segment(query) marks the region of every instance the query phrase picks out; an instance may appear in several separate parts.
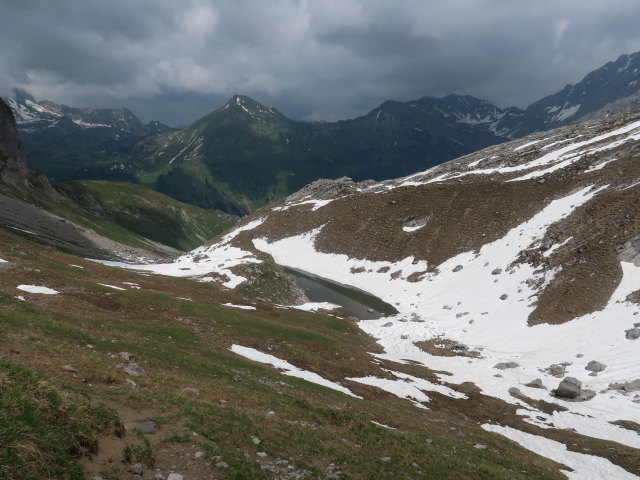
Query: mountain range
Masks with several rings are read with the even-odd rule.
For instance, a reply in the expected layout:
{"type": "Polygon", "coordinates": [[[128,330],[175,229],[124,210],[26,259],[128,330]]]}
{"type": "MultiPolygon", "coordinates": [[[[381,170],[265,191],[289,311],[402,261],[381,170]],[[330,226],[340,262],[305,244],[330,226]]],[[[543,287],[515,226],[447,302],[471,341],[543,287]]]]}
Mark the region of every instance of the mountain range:
{"type": "Polygon", "coordinates": [[[640,75],[640,53],[622,56],[587,75],[578,83],[537,101],[524,110],[514,107],[503,109],[471,96],[451,95],[441,98],[426,97],[408,102],[387,101],[362,117],[330,123],[314,123],[294,121],[246,96],[236,95],[225,105],[181,130],[171,130],[155,121],[145,126],[128,110],[80,110],[35,100],[23,93],[9,100],[29,154],[30,164],[56,181],[75,179],[102,179],[138,182],[185,202],[242,215],[295,191],[313,180],[346,176],[358,181],[369,179],[378,181],[409,174],[488,146],[585,119],[633,109],[639,107],[640,75]]]}
{"type": "Polygon", "coordinates": [[[14,96],[6,100],[13,112],[24,144],[27,150],[30,165],[53,181],[61,181],[82,178],[107,178],[115,180],[135,180],[128,165],[130,159],[129,150],[134,142],[147,135],[168,130],[167,126],[154,121],[144,125],[138,117],[126,108],[112,109],[74,108],[44,100],[37,103],[34,97],[22,90],[14,90],[14,96]]]}

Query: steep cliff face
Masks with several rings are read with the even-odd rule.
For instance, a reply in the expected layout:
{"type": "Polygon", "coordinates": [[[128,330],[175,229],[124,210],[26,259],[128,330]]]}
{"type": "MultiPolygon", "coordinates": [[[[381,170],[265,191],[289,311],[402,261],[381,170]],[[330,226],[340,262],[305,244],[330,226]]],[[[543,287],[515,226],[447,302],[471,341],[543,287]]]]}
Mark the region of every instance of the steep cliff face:
{"type": "Polygon", "coordinates": [[[63,198],[54,190],[45,176],[39,174],[26,163],[26,154],[20,140],[14,116],[10,108],[0,98],[0,191],[7,194],[21,198],[33,198],[43,200],[59,201],[63,198]]]}

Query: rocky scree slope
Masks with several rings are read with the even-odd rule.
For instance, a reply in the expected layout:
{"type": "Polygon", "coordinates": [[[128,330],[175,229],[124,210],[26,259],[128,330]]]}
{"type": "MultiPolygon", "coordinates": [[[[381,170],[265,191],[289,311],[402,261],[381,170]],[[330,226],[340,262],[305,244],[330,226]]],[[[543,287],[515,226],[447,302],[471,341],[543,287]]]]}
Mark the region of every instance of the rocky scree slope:
{"type": "MultiPolygon", "coordinates": [[[[541,454],[574,467],[585,461],[594,468],[578,478],[612,475],[616,478],[638,478],[640,441],[640,373],[637,369],[640,321],[640,112],[576,124],[486,149],[411,176],[389,181],[356,183],[348,179],[318,181],[276,205],[260,209],[224,237],[181,258],[173,265],[156,267],[159,273],[202,276],[227,282],[244,265],[263,262],[266,253],[278,264],[299,269],[370,292],[397,307],[399,316],[359,322],[360,327],[377,339],[384,352],[374,355],[379,359],[420,366],[435,375],[431,384],[390,371],[391,378],[349,378],[410,400],[417,406],[463,412],[478,419],[487,430],[498,432],[541,454]],[[505,414],[496,417],[479,411],[449,389],[473,384],[480,396],[502,402],[505,414]],[[434,402],[429,391],[448,392],[449,402],[434,402]],[[625,474],[608,472],[608,461],[625,468],[625,474]],[[224,266],[220,258],[236,259],[224,266]],[[566,450],[581,450],[578,458],[566,450]]],[[[241,285],[244,279],[236,276],[230,287],[241,285]]]]}

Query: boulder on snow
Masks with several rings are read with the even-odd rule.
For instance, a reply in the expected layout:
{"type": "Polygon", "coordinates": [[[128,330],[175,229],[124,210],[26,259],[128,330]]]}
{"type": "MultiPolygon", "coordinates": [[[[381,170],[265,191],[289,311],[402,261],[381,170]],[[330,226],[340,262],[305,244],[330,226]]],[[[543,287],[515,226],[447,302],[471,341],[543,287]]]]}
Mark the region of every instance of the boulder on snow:
{"type": "Polygon", "coordinates": [[[539,378],[538,378],[524,385],[528,387],[535,388],[546,389],[541,379],[539,378]]]}
{"type": "Polygon", "coordinates": [[[502,370],[514,368],[519,367],[519,364],[515,362],[501,362],[495,365],[494,364],[494,368],[502,370]]]}
{"type": "Polygon", "coordinates": [[[607,367],[608,366],[604,364],[594,360],[592,360],[585,366],[585,370],[587,370],[596,373],[604,371],[607,367]]]}
{"type": "Polygon", "coordinates": [[[621,383],[613,383],[609,385],[609,389],[617,390],[623,393],[633,392],[640,391],[640,378],[632,381],[621,383]]]}
{"type": "Polygon", "coordinates": [[[551,364],[546,370],[549,374],[557,378],[562,378],[565,374],[566,366],[565,366],[561,364],[551,364]]]}
{"type": "Polygon", "coordinates": [[[575,399],[580,395],[582,387],[582,382],[577,379],[573,377],[565,377],[560,383],[558,387],[555,391],[555,395],[558,397],[570,399],[575,399]]]}
{"type": "Polygon", "coordinates": [[[640,328],[635,328],[629,329],[625,331],[625,335],[626,339],[633,340],[640,338],[640,328]]]}

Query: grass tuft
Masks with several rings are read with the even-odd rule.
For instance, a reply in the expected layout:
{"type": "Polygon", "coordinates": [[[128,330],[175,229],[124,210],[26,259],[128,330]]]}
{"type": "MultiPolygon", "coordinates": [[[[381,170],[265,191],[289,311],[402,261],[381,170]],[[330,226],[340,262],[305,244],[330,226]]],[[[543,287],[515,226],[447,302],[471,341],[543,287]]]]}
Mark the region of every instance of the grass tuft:
{"type": "Polygon", "coordinates": [[[0,358],[0,479],[29,479],[55,478],[84,479],[83,471],[77,460],[81,454],[95,453],[97,449],[96,433],[107,428],[122,428],[115,412],[102,405],[93,405],[84,400],[73,397],[55,387],[48,381],[33,372],[0,358]]]}

